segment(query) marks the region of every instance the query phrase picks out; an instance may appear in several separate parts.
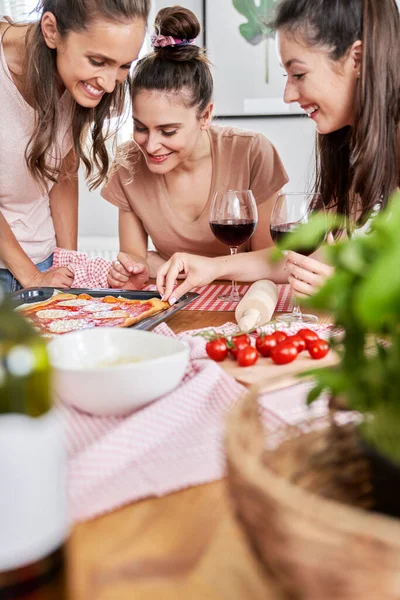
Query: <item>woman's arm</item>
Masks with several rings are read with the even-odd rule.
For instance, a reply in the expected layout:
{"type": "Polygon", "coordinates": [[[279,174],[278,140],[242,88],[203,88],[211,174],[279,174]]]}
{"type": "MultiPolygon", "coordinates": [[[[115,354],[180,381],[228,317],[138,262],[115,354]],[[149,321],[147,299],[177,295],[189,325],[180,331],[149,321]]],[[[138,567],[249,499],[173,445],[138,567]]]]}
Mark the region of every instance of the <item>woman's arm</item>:
{"type": "Polygon", "coordinates": [[[21,247],[2,213],[0,213],[0,254],[2,261],[6,266],[23,286],[26,288],[33,277],[40,272],[21,247]]]}
{"type": "Polygon", "coordinates": [[[54,185],[49,194],[50,202],[50,208],[56,236],[57,245],[62,248],[73,250],[77,250],[78,230],[78,176],[70,174],[73,169],[76,159],[74,150],[71,150],[62,162],[58,183],[54,185]]]}
{"type": "Polygon", "coordinates": [[[40,272],[21,247],[14,235],[4,216],[0,212],[0,255],[2,260],[15,277],[23,287],[37,287],[41,286],[52,287],[70,287],[73,280],[73,275],[67,268],[62,267],[48,271],[44,273],[40,272]]]}
{"type": "Polygon", "coordinates": [[[149,274],[151,278],[155,278],[157,274],[159,268],[164,265],[166,261],[155,251],[148,251],[147,254],[147,262],[149,269],[149,274]]]}
{"type": "Polygon", "coordinates": [[[287,275],[285,268],[285,260],[278,263],[271,263],[270,258],[272,249],[263,249],[258,251],[238,254],[231,256],[222,256],[214,258],[209,258],[183,253],[176,253],[160,268],[157,274],[157,287],[164,300],[169,300],[171,304],[194,287],[207,284],[216,279],[247,281],[252,282],[261,279],[270,279],[277,283],[287,283],[287,275]],[[179,273],[184,273],[186,277],[184,282],[179,285],[174,289],[174,285],[179,273]]]}
{"type": "Polygon", "coordinates": [[[147,262],[147,244],[148,236],[142,225],[141,221],[132,210],[125,210],[119,209],[119,233],[120,251],[116,260],[110,269],[108,277],[108,283],[111,287],[127,289],[141,289],[149,279],[149,266],[147,262]]]}

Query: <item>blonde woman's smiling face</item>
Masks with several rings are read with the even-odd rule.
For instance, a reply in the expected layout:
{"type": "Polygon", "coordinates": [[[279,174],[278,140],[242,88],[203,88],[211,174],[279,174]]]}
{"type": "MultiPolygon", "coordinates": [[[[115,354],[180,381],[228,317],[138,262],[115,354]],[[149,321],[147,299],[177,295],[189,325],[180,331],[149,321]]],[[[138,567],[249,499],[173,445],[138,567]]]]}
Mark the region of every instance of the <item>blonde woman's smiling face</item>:
{"type": "Polygon", "coordinates": [[[346,126],[353,125],[356,112],[356,91],[359,80],[361,48],[361,42],[355,42],[343,58],[337,61],[331,60],[328,49],[318,46],[310,46],[301,37],[281,30],[277,34],[277,48],[281,63],[287,74],[287,81],[284,94],[284,102],[289,103],[297,102],[316,125],[317,131],[322,134],[334,132],[346,126]]]}

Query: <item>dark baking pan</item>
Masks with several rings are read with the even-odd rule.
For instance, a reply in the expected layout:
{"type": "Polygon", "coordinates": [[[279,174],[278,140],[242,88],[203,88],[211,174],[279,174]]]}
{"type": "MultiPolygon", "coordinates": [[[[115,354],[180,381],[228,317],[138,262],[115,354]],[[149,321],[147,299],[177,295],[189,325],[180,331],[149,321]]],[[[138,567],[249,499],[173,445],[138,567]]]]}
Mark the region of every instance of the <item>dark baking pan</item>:
{"type": "MultiPolygon", "coordinates": [[[[69,289],[63,289],[58,291],[75,294],[88,294],[94,297],[112,296],[116,297],[120,296],[129,299],[147,300],[154,297],[159,298],[161,297],[159,293],[155,291],[140,290],[136,291],[111,289],[94,289],[73,288],[69,289]]],[[[133,325],[134,329],[146,330],[150,329],[161,322],[165,321],[200,296],[192,291],[183,296],[172,306],[168,309],[155,314],[133,325]]],[[[15,292],[11,294],[12,301],[16,307],[22,304],[44,301],[50,299],[53,295],[55,288],[47,287],[40,287],[36,288],[26,288],[15,292]]]]}

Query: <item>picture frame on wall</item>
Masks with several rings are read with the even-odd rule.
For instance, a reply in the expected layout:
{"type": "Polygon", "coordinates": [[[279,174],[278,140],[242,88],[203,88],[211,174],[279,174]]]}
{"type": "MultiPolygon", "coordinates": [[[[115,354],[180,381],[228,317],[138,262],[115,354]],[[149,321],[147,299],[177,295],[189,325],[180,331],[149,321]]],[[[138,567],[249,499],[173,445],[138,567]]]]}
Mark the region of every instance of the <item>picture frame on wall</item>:
{"type": "Polygon", "coordinates": [[[203,0],[203,23],[204,43],[208,57],[213,67],[215,110],[218,117],[236,117],[297,116],[305,114],[297,104],[286,104],[283,99],[285,83],[284,71],[280,65],[275,46],[275,39],[265,25],[277,0],[203,0]]]}

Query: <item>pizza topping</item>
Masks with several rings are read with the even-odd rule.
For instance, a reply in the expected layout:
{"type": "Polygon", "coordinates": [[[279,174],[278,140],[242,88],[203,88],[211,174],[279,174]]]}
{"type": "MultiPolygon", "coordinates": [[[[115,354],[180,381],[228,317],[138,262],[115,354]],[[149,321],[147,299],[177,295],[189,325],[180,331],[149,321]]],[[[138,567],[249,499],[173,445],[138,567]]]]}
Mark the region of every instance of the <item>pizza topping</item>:
{"type": "Polygon", "coordinates": [[[57,306],[68,307],[77,307],[84,306],[88,304],[88,300],[86,299],[69,299],[71,300],[62,301],[57,303],[57,306]]]}
{"type": "Polygon", "coordinates": [[[108,306],[101,303],[89,302],[91,303],[88,303],[84,306],[82,308],[83,311],[91,313],[111,311],[113,308],[112,306],[108,306]]]}
{"type": "Polygon", "coordinates": [[[115,319],[128,317],[128,313],[126,311],[120,310],[105,310],[107,311],[99,312],[93,314],[93,318],[96,319],[115,319]]]}
{"type": "Polygon", "coordinates": [[[60,309],[42,309],[44,310],[39,310],[36,314],[38,318],[43,319],[59,319],[64,317],[73,315],[73,313],[72,312],[60,309]]]}
{"type": "Polygon", "coordinates": [[[61,321],[60,320],[49,322],[48,329],[53,333],[64,333],[75,330],[80,329],[84,329],[90,327],[86,320],[82,319],[65,319],[61,321]]]}
{"type": "Polygon", "coordinates": [[[119,303],[121,299],[122,298],[117,298],[113,296],[106,296],[102,298],[102,302],[105,303],[119,303]]]}

